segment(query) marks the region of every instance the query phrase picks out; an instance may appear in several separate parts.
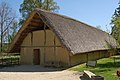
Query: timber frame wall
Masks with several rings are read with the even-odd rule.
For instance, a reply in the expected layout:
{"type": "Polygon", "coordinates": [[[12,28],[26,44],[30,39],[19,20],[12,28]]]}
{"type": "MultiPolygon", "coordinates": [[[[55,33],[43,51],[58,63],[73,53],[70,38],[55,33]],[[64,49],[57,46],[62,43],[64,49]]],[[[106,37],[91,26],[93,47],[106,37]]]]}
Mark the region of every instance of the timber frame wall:
{"type": "MultiPolygon", "coordinates": [[[[24,48],[29,48],[27,49],[32,50],[32,52],[29,54],[32,54],[31,59],[33,59],[33,55],[34,57],[33,53],[33,49],[41,49],[39,50],[43,52],[40,52],[42,56],[43,62],[42,63],[43,65],[47,63],[48,62],[52,61],[54,63],[61,62],[66,66],[70,65],[70,61],[68,60],[70,60],[70,56],[68,51],[64,48],[63,47],[57,37],[53,32],[53,31],[47,28],[46,30],[47,25],[44,24],[44,30],[38,30],[39,33],[39,31],[42,31],[43,33],[44,38],[43,36],[44,39],[42,40],[44,40],[43,45],[37,45],[33,44],[36,42],[34,41],[35,35],[35,34],[33,33],[38,31],[35,31],[32,32],[27,35],[30,35],[30,43],[29,44],[31,45],[21,45],[21,48],[26,49],[24,48]],[[48,39],[47,41],[49,35],[48,34],[50,33],[46,33],[49,31],[53,33],[53,40],[52,45],[48,45],[47,43],[48,39]],[[50,48],[54,49],[53,50],[52,52],[54,53],[50,54],[47,53],[49,52],[47,50],[50,48]],[[49,57],[50,56],[48,55],[52,56],[53,59],[49,61],[48,59],[49,57]],[[60,60],[58,60],[59,56],[62,56],[60,60]],[[61,51],[62,49],[62,53],[61,51]]],[[[29,56],[28,54],[30,53],[26,53],[26,55],[20,55],[24,57],[24,56],[28,55],[29,56]]],[[[24,54],[24,51],[21,51],[21,54],[24,54]]],[[[33,64],[35,63],[30,62],[33,64]]],[[[38,38],[40,37],[35,37],[38,38]]],[[[24,40],[23,41],[24,43],[24,40]]]]}

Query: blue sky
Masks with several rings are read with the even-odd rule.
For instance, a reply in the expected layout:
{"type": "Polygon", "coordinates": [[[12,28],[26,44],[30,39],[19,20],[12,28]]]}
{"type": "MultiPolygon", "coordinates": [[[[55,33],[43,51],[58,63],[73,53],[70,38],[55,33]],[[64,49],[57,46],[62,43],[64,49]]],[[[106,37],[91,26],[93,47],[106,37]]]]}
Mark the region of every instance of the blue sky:
{"type": "MultiPolygon", "coordinates": [[[[55,0],[58,4],[60,7],[59,13],[65,15],[76,19],[83,22],[96,27],[97,26],[101,26],[101,29],[105,31],[106,31],[106,27],[110,30],[111,28],[109,24],[111,20],[111,18],[115,10],[118,6],[118,4],[119,0],[55,0]]],[[[20,4],[21,4],[23,0],[0,0],[0,4],[3,1],[7,2],[13,9],[16,13],[18,17],[20,16],[19,11],[20,4]]]]}

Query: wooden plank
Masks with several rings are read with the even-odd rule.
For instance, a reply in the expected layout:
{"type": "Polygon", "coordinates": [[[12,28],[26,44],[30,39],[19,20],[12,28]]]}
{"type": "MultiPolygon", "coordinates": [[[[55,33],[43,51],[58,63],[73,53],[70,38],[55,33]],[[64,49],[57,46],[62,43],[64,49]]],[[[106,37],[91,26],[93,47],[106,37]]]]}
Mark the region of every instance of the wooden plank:
{"type": "Polygon", "coordinates": [[[95,74],[89,71],[84,70],[84,74],[83,75],[89,78],[91,78],[93,76],[97,76],[95,74]]]}
{"type": "Polygon", "coordinates": [[[84,72],[83,76],[84,76],[90,79],[91,80],[104,80],[104,77],[102,76],[97,75],[93,73],[90,71],[88,71],[84,70],[84,72]]]}
{"type": "Polygon", "coordinates": [[[56,46],[58,45],[54,46],[20,46],[23,47],[62,47],[60,46],[56,46]]]}

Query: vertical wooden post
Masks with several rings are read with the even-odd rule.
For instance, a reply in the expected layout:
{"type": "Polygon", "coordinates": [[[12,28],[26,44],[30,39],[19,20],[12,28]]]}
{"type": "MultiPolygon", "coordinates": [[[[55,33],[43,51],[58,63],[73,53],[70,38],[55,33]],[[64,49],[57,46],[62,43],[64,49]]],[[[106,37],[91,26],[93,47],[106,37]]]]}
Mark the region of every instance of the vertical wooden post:
{"type": "MultiPolygon", "coordinates": [[[[71,66],[71,56],[69,55],[69,66],[71,66]]],[[[72,53],[69,52],[70,55],[72,53]]]]}
{"type": "Polygon", "coordinates": [[[99,59],[101,59],[101,52],[99,52],[99,59]]]}
{"type": "MultiPolygon", "coordinates": [[[[88,58],[88,53],[86,53],[87,60],[86,64],[87,64],[89,59],[88,58]]],[[[86,65],[87,67],[89,66],[87,65],[86,65]]]]}
{"type": "Polygon", "coordinates": [[[88,52],[87,54],[87,63],[88,61],[88,52]]]}
{"type": "Polygon", "coordinates": [[[55,60],[54,60],[56,63],[56,47],[55,36],[54,37],[54,55],[55,59],[54,57],[55,60]]]}
{"type": "Polygon", "coordinates": [[[33,45],[33,32],[31,32],[31,48],[33,45]]]}
{"type": "Polygon", "coordinates": [[[94,56],[93,54],[94,58],[94,62],[96,60],[95,57],[96,59],[95,54],[95,52],[93,52],[94,56]]]}
{"type": "MultiPolygon", "coordinates": [[[[34,48],[32,47],[33,45],[33,32],[31,32],[31,48],[34,48]]],[[[32,57],[33,62],[31,63],[34,64],[34,59],[33,58],[35,57],[32,57]]],[[[32,56],[34,56],[34,55],[32,51],[32,56]]],[[[31,50],[33,51],[33,49],[31,50]]]]}
{"type": "Polygon", "coordinates": [[[46,46],[45,48],[46,44],[46,25],[44,23],[44,65],[46,61],[46,57],[45,59],[46,55],[46,46]]]}

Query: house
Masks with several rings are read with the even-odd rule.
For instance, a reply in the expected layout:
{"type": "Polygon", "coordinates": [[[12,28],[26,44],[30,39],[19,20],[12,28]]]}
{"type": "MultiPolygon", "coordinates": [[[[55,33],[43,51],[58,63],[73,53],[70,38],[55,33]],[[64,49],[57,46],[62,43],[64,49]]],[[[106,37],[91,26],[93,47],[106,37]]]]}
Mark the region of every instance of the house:
{"type": "Polygon", "coordinates": [[[116,53],[111,49],[116,48],[117,48],[117,43],[115,39],[112,36],[105,32],[89,25],[79,21],[66,16],[65,16],[55,13],[43,10],[37,8],[31,13],[29,17],[18,32],[15,37],[10,46],[8,51],[11,53],[14,53],[19,52],[21,56],[21,64],[43,65],[47,64],[52,65],[56,65],[67,66],[67,67],[82,63],[86,62],[89,60],[96,60],[104,57],[108,57],[116,53]]]}

